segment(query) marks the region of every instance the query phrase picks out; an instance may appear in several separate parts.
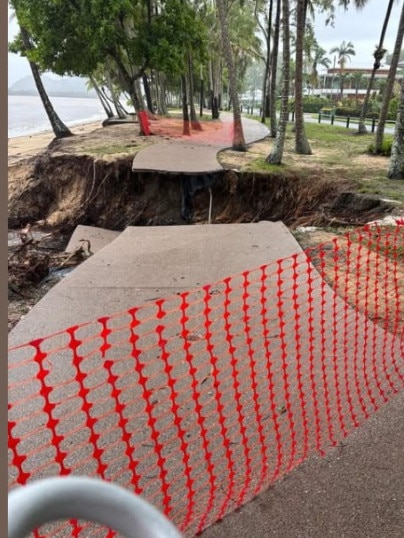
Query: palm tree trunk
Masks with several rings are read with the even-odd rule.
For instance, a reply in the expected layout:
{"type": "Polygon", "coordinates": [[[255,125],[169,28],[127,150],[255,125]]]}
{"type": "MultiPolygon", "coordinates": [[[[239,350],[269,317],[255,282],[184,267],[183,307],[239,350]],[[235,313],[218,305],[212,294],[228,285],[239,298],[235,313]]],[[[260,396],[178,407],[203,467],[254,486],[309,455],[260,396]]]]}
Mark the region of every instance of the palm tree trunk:
{"type": "Polygon", "coordinates": [[[383,100],[378,122],[375,138],[375,152],[376,154],[381,152],[381,147],[383,142],[385,125],[387,118],[390,99],[393,91],[400,55],[402,45],[404,36],[404,4],[403,4],[393,53],[390,65],[389,73],[386,86],[383,97],[383,100]]]}
{"type": "Polygon", "coordinates": [[[305,18],[306,4],[305,0],[298,0],[297,2],[296,25],[296,46],[295,91],[295,149],[296,153],[306,155],[313,154],[305,132],[303,112],[303,43],[305,27],[305,18]]]}
{"type": "Polygon", "coordinates": [[[239,98],[237,90],[237,84],[234,61],[232,53],[228,29],[228,22],[225,10],[224,0],[217,0],[216,2],[218,11],[219,21],[221,29],[222,41],[229,77],[229,87],[233,108],[233,136],[232,149],[235,151],[246,151],[246,147],[243,130],[240,111],[239,98]]]}
{"type": "MultiPolygon", "coordinates": [[[[59,139],[74,135],[63,122],[56,112],[48,96],[43,84],[37,64],[28,59],[33,78],[41,100],[56,138],[59,139]]],[[[30,40],[27,30],[22,26],[20,26],[20,32],[25,51],[29,51],[33,49],[30,40]]]]}
{"type": "MultiPolygon", "coordinates": [[[[269,52],[267,49],[267,58],[265,64],[263,79],[262,93],[261,108],[261,123],[265,124],[266,118],[269,114],[269,95],[270,73],[270,63],[269,52]]],[[[269,40],[268,43],[269,45],[269,40]]]]}
{"type": "Polygon", "coordinates": [[[391,155],[387,177],[390,179],[404,179],[404,76],[401,83],[400,101],[397,113],[397,117],[395,131],[392,148],[391,155]]]}
{"type": "Polygon", "coordinates": [[[144,74],[143,72],[142,77],[143,87],[145,92],[146,102],[148,111],[152,114],[154,114],[152,98],[150,86],[148,78],[145,72],[144,74]]]}
{"type": "Polygon", "coordinates": [[[181,75],[181,83],[182,101],[183,123],[183,135],[189,136],[191,134],[190,131],[190,126],[188,108],[187,90],[186,79],[185,75],[181,75]]]}
{"type": "Polygon", "coordinates": [[[375,77],[376,73],[376,69],[373,69],[369,80],[365,97],[362,104],[361,111],[358,124],[358,134],[367,134],[367,129],[365,123],[370,97],[371,90],[372,90],[375,77]]]}
{"type": "Polygon", "coordinates": [[[331,87],[330,98],[333,102],[333,97],[334,85],[335,77],[336,61],[336,57],[334,54],[333,65],[333,71],[331,81],[331,87]]]}
{"type": "Polygon", "coordinates": [[[271,32],[272,22],[273,0],[270,0],[269,4],[268,13],[268,24],[266,32],[266,56],[264,74],[263,78],[262,101],[261,108],[262,106],[261,122],[265,123],[266,118],[269,114],[269,106],[270,84],[271,53],[271,32]]]}
{"type": "Polygon", "coordinates": [[[117,114],[120,119],[124,119],[128,117],[129,115],[120,102],[118,97],[115,95],[113,95],[113,103],[117,114]]]}
{"type": "Polygon", "coordinates": [[[203,111],[205,104],[204,105],[205,99],[204,90],[204,86],[203,69],[201,64],[200,69],[200,116],[202,119],[203,115],[203,111]]]}
{"type": "Polygon", "coordinates": [[[144,112],[145,108],[143,99],[140,93],[139,81],[137,80],[130,84],[128,92],[139,121],[138,120],[139,130],[139,136],[145,136],[145,131],[142,124],[142,121],[139,120],[140,117],[139,112],[144,112]]]}
{"type": "Polygon", "coordinates": [[[103,92],[99,87],[95,80],[91,75],[89,78],[91,85],[94,89],[102,105],[107,116],[107,118],[111,118],[114,116],[113,111],[109,104],[107,99],[103,92]]]}
{"type": "MultiPolygon", "coordinates": [[[[219,119],[218,96],[217,89],[218,85],[216,79],[216,70],[212,57],[209,60],[209,75],[210,93],[209,100],[210,98],[210,103],[212,119],[219,119]]],[[[216,63],[218,58],[214,58],[216,63]]]]}
{"type": "MultiPolygon", "coordinates": [[[[106,78],[106,85],[111,97],[109,100],[113,103],[117,114],[119,118],[123,119],[128,117],[128,112],[124,108],[120,102],[119,98],[119,94],[115,91],[114,85],[112,81],[111,76],[107,69],[105,74],[106,78]]],[[[108,98],[104,89],[102,88],[103,93],[105,98],[109,99],[108,98]]]]}
{"type": "Polygon", "coordinates": [[[188,65],[188,73],[189,89],[189,93],[190,111],[191,125],[192,129],[201,131],[202,129],[200,122],[198,120],[195,107],[194,98],[194,91],[193,68],[192,55],[189,49],[187,53],[188,65]]]}
{"type": "Polygon", "coordinates": [[[135,93],[137,97],[138,104],[139,110],[147,112],[147,108],[145,104],[141,89],[140,80],[140,78],[136,78],[134,81],[133,85],[135,89],[135,93]]]}
{"type": "Polygon", "coordinates": [[[166,74],[158,72],[157,75],[157,91],[158,109],[158,113],[162,115],[168,115],[168,112],[166,102],[166,74]]]}
{"type": "Polygon", "coordinates": [[[275,139],[277,135],[276,97],[277,75],[277,65],[279,45],[280,31],[281,0],[277,0],[274,27],[273,46],[272,53],[271,70],[270,93],[270,136],[275,139]]]}
{"type": "MultiPolygon", "coordinates": [[[[216,78],[218,86],[218,107],[219,111],[223,110],[222,102],[223,92],[223,69],[222,60],[220,56],[217,65],[217,69],[218,69],[216,78]]],[[[235,73],[238,71],[236,69],[236,64],[235,66],[235,73]]],[[[235,74],[235,77],[237,81],[237,75],[235,74]]]]}
{"type": "Polygon", "coordinates": [[[136,113],[137,113],[144,110],[144,106],[143,108],[142,105],[135,87],[132,83],[128,90],[129,95],[131,99],[133,107],[134,107],[136,113]]]}
{"type": "Polygon", "coordinates": [[[282,163],[283,154],[287,123],[288,119],[289,78],[290,64],[290,42],[289,19],[289,0],[282,0],[282,10],[283,48],[283,57],[282,74],[283,80],[281,102],[280,118],[277,135],[273,149],[265,161],[269,163],[278,165],[282,163]]]}
{"type": "MultiPolygon", "coordinates": [[[[139,79],[135,79],[130,75],[120,57],[118,54],[113,54],[113,51],[111,51],[111,55],[115,62],[118,70],[118,76],[122,83],[126,88],[131,100],[134,109],[139,119],[139,113],[145,110],[143,99],[141,95],[139,79]]],[[[144,137],[145,133],[141,122],[139,120],[139,135],[144,137]]]]}
{"type": "Polygon", "coordinates": [[[375,76],[377,71],[380,67],[380,62],[384,55],[383,48],[384,39],[390,17],[391,12],[393,5],[394,0],[389,0],[389,2],[386,13],[380,37],[379,44],[374,54],[375,60],[372,71],[364,101],[362,105],[361,112],[358,125],[358,134],[366,134],[367,130],[365,125],[365,121],[369,103],[370,97],[370,93],[372,89],[375,76]]]}

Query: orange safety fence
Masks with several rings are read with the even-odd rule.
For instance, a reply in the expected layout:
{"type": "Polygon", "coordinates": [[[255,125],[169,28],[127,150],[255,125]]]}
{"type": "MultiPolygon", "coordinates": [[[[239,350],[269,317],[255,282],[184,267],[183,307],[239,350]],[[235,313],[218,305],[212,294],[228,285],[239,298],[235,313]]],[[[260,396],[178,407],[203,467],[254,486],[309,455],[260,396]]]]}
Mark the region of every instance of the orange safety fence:
{"type": "MultiPolygon", "coordinates": [[[[9,488],[48,476],[72,474],[94,476],[118,483],[146,499],[167,515],[184,534],[191,537],[249,500],[314,453],[326,454],[404,387],[404,226],[370,227],[350,232],[328,243],[205,286],[101,318],[28,343],[9,350],[9,488]]],[[[63,536],[69,532],[76,536],[114,535],[104,528],[73,521],[38,529],[36,536],[63,536]]]]}
{"type": "Polygon", "coordinates": [[[186,139],[196,145],[201,144],[218,144],[222,146],[232,146],[234,126],[232,121],[227,121],[226,117],[219,121],[208,121],[198,120],[199,129],[195,129],[192,122],[188,122],[185,126],[182,118],[177,118],[171,117],[169,118],[157,116],[148,119],[151,134],[164,137],[168,137],[174,139],[186,139]],[[184,131],[188,126],[189,134],[185,136],[184,131]]]}

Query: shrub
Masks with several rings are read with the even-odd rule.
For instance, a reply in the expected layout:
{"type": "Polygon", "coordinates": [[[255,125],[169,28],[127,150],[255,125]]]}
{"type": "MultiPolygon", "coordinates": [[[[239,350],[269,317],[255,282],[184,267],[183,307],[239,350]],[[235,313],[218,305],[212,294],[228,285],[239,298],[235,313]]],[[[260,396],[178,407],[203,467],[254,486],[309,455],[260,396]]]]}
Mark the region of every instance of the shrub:
{"type": "MultiPolygon", "coordinates": [[[[335,108],[335,115],[344,117],[349,116],[353,118],[359,118],[361,114],[361,103],[357,104],[355,100],[346,98],[336,104],[335,102],[319,96],[307,96],[303,98],[303,111],[306,113],[319,113],[322,108],[335,108]]],[[[371,99],[368,106],[368,110],[366,116],[367,119],[378,119],[380,114],[381,104],[371,99]]],[[[395,120],[398,106],[398,98],[393,98],[390,102],[389,111],[387,119],[390,120],[395,120]]],[[[289,99],[289,112],[294,111],[295,103],[295,99],[289,99]]]]}
{"type": "MultiPolygon", "coordinates": [[[[389,157],[391,156],[392,145],[393,141],[393,137],[389,136],[386,136],[383,141],[382,144],[380,152],[377,154],[389,157]]],[[[374,143],[371,143],[368,147],[368,153],[372,154],[376,154],[376,151],[374,143]]]]}
{"type": "Polygon", "coordinates": [[[346,117],[347,116],[354,117],[358,117],[360,116],[361,108],[359,107],[354,107],[338,106],[335,111],[335,115],[338,116],[342,116],[346,117]]]}
{"type": "Polygon", "coordinates": [[[396,97],[394,97],[389,101],[388,119],[392,119],[394,120],[396,119],[399,101],[400,100],[396,97]]]}
{"type": "MultiPolygon", "coordinates": [[[[337,107],[336,110],[336,116],[341,116],[345,117],[347,116],[359,118],[361,114],[361,106],[357,106],[359,107],[337,107]]],[[[379,112],[374,110],[369,106],[368,113],[367,111],[366,118],[371,119],[375,118],[376,120],[379,116],[379,112]]]]}
{"type": "MultiPolygon", "coordinates": [[[[332,102],[325,98],[320,97],[316,96],[307,96],[303,98],[303,111],[306,113],[317,113],[325,106],[332,106],[332,102]]],[[[290,98],[289,103],[289,111],[292,112],[295,107],[295,100],[290,98]]]]}

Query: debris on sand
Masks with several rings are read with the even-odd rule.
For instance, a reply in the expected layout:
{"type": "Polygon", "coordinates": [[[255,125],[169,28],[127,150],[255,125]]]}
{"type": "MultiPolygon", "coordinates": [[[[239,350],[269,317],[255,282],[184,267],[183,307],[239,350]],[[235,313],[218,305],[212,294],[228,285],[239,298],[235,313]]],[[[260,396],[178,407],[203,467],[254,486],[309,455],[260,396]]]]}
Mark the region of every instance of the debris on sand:
{"type": "Polygon", "coordinates": [[[82,239],[79,247],[69,254],[64,252],[66,238],[57,232],[47,233],[33,232],[33,227],[29,224],[13,235],[18,239],[12,240],[8,248],[8,267],[9,331],[41,297],[67,273],[66,269],[73,268],[92,255],[91,246],[89,239],[82,239]]]}

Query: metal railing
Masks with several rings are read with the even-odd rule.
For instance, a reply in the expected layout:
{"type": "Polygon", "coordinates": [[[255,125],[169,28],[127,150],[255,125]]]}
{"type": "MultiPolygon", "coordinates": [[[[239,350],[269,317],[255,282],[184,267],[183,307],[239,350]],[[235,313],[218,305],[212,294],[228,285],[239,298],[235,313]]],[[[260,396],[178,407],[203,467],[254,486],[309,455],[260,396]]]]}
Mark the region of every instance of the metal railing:
{"type": "MultiPolygon", "coordinates": [[[[346,116],[337,116],[331,113],[324,113],[318,112],[318,123],[321,123],[323,119],[329,119],[331,125],[335,125],[334,124],[336,120],[340,127],[344,122],[346,128],[352,127],[352,123],[358,124],[360,118],[356,117],[346,116]]],[[[365,125],[371,129],[371,133],[374,133],[378,124],[378,119],[374,118],[367,118],[365,121],[365,125]]],[[[389,125],[394,129],[396,121],[391,120],[387,120],[385,125],[389,125]]]]}

